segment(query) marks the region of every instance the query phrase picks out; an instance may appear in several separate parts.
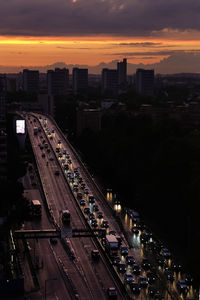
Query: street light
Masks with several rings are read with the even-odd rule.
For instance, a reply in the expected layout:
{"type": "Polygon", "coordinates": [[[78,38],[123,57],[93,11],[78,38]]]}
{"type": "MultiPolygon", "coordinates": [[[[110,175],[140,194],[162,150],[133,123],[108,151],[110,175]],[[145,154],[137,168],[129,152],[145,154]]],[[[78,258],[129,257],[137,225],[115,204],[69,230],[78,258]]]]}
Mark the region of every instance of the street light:
{"type": "Polygon", "coordinates": [[[45,282],[45,300],[46,300],[46,286],[48,281],[57,280],[57,278],[49,278],[51,279],[46,279],[45,282]]]}

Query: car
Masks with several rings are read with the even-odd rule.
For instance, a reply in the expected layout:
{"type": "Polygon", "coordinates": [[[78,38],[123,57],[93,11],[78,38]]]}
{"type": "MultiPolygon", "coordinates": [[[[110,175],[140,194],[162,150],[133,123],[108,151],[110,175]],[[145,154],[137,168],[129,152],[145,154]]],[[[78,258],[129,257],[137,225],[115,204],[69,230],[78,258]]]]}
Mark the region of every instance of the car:
{"type": "Polygon", "coordinates": [[[139,235],[139,228],[137,226],[133,226],[132,231],[133,233],[137,235],[138,233],[139,235]]]}
{"type": "Polygon", "coordinates": [[[91,222],[91,226],[95,228],[98,227],[98,224],[96,219],[92,219],[91,222]]]}
{"type": "Polygon", "coordinates": [[[95,197],[93,195],[89,195],[89,203],[90,203],[94,204],[95,202],[95,197]]]}
{"type": "Polygon", "coordinates": [[[126,271],[126,264],[122,263],[120,263],[117,265],[118,271],[118,272],[123,273],[127,272],[126,271]]]}
{"type": "Polygon", "coordinates": [[[143,269],[145,270],[149,270],[151,265],[150,264],[149,260],[147,259],[143,259],[142,261],[142,265],[141,263],[143,269]]]}
{"type": "Polygon", "coordinates": [[[80,202],[81,207],[82,206],[85,206],[86,203],[85,200],[82,199],[80,202]]]}
{"type": "Polygon", "coordinates": [[[71,183],[74,183],[74,178],[75,177],[71,176],[70,175],[69,180],[71,183]]]}
{"type": "Polygon", "coordinates": [[[93,205],[93,211],[97,212],[98,211],[99,211],[98,205],[93,205]]]}
{"type": "Polygon", "coordinates": [[[59,153],[60,152],[60,148],[56,148],[56,152],[59,153]]]}
{"type": "Polygon", "coordinates": [[[146,288],[148,285],[148,279],[146,277],[142,276],[140,276],[138,282],[141,288],[146,288]]]}
{"type": "Polygon", "coordinates": [[[121,203],[122,202],[118,199],[114,199],[114,204],[116,205],[120,205],[121,203]]]}
{"type": "Polygon", "coordinates": [[[84,192],[86,195],[89,194],[89,190],[86,188],[85,187],[84,192]]]}
{"type": "Polygon", "coordinates": [[[105,237],[102,237],[101,240],[102,245],[105,246],[106,242],[106,241],[105,237]]]}
{"type": "Polygon", "coordinates": [[[100,256],[99,250],[95,249],[94,248],[91,252],[91,255],[92,259],[97,260],[101,257],[100,256]]]}
{"type": "Polygon", "coordinates": [[[83,180],[82,177],[79,177],[78,180],[79,184],[82,183],[83,180]]]}
{"type": "Polygon", "coordinates": [[[172,270],[167,270],[169,271],[166,271],[167,280],[170,280],[168,281],[173,282],[175,278],[174,273],[172,270]]]}
{"type": "Polygon", "coordinates": [[[120,253],[121,251],[121,255],[125,256],[128,255],[128,247],[126,246],[121,246],[120,253]]]}
{"type": "Polygon", "coordinates": [[[68,160],[70,157],[70,156],[67,152],[66,157],[68,160]]]}
{"type": "Polygon", "coordinates": [[[189,286],[191,286],[193,282],[193,279],[191,275],[190,274],[186,274],[185,277],[185,283],[189,286]]]}
{"type": "Polygon", "coordinates": [[[148,272],[147,275],[148,282],[151,284],[154,284],[156,280],[156,277],[154,273],[152,272],[148,272]]]}
{"type": "Polygon", "coordinates": [[[61,144],[61,140],[58,140],[58,144],[61,144]]]}
{"type": "Polygon", "coordinates": [[[143,232],[140,236],[140,240],[142,244],[147,244],[148,243],[150,239],[150,235],[146,232],[143,232]]]}
{"type": "Polygon", "coordinates": [[[128,265],[132,265],[135,264],[135,260],[133,256],[126,256],[126,262],[128,265]]]}
{"type": "Polygon", "coordinates": [[[135,264],[132,266],[132,270],[135,275],[140,275],[141,269],[139,265],[135,264]]]}
{"type": "Polygon", "coordinates": [[[47,150],[48,147],[48,143],[45,143],[44,146],[47,150]]]}
{"type": "Polygon", "coordinates": [[[131,291],[135,294],[139,294],[141,289],[138,283],[131,283],[130,286],[131,291]]]}
{"type": "Polygon", "coordinates": [[[118,240],[119,247],[122,243],[122,239],[120,235],[116,235],[116,239],[118,240]]]}
{"type": "Polygon", "coordinates": [[[124,282],[128,284],[132,283],[133,281],[134,283],[134,278],[132,274],[131,273],[128,273],[124,274],[124,282]]]}
{"type": "Polygon", "coordinates": [[[169,248],[162,248],[160,254],[163,255],[164,258],[169,259],[171,256],[171,254],[169,250],[167,249],[169,248]]]}
{"type": "Polygon", "coordinates": [[[148,289],[148,295],[151,297],[155,297],[155,295],[159,293],[159,292],[156,287],[152,286],[149,286],[148,289]]]}
{"type": "Polygon", "coordinates": [[[109,225],[108,221],[104,220],[103,221],[101,225],[102,228],[108,228],[109,226],[109,225]]]}
{"type": "Polygon", "coordinates": [[[103,217],[103,213],[102,212],[98,212],[97,214],[97,218],[102,219],[103,217]]]}
{"type": "Polygon", "coordinates": [[[60,152],[58,155],[59,158],[62,158],[62,154],[60,152]]]}
{"type": "Polygon", "coordinates": [[[115,264],[117,266],[120,262],[121,264],[121,258],[118,256],[116,256],[112,258],[112,262],[114,266],[115,264]]]}
{"type": "Polygon", "coordinates": [[[78,186],[79,185],[75,184],[73,186],[73,191],[76,192],[78,191],[78,186]]]}
{"type": "Polygon", "coordinates": [[[74,172],[74,176],[77,180],[79,177],[79,173],[78,172],[74,172]]]}
{"type": "Polygon", "coordinates": [[[90,209],[91,208],[87,207],[85,208],[84,209],[84,213],[89,215],[90,211],[90,209]]]}
{"type": "Polygon", "coordinates": [[[64,164],[64,168],[65,170],[69,170],[69,168],[68,164],[64,164]]]}
{"type": "Polygon", "coordinates": [[[83,189],[84,191],[85,187],[85,183],[81,183],[81,189],[83,189]]]}
{"type": "Polygon", "coordinates": [[[189,291],[189,287],[186,283],[185,280],[182,279],[178,280],[177,285],[177,287],[178,289],[181,294],[185,294],[189,291]]]}
{"type": "Polygon", "coordinates": [[[116,231],[112,230],[110,230],[109,233],[109,235],[116,235],[116,231]]]}
{"type": "Polygon", "coordinates": [[[57,244],[57,239],[52,237],[50,239],[50,243],[54,245],[57,244]]]}
{"type": "Polygon", "coordinates": [[[156,259],[157,262],[159,266],[163,266],[165,263],[165,258],[161,255],[159,255],[156,259]]]}
{"type": "Polygon", "coordinates": [[[83,196],[82,193],[78,192],[77,195],[77,197],[79,200],[82,199],[83,196]]]}
{"type": "Polygon", "coordinates": [[[117,291],[115,287],[109,287],[107,290],[107,294],[109,298],[116,298],[117,296],[117,291]]]}
{"type": "Polygon", "coordinates": [[[40,149],[41,150],[45,149],[44,148],[41,144],[40,149]]]}
{"type": "Polygon", "coordinates": [[[72,175],[70,171],[67,172],[67,176],[69,179],[72,175]]]}
{"type": "Polygon", "coordinates": [[[89,218],[90,220],[95,219],[94,213],[91,212],[89,215],[89,218]]]}
{"type": "Polygon", "coordinates": [[[182,271],[182,264],[178,262],[172,262],[171,267],[175,272],[179,272],[182,271]]]}
{"type": "Polygon", "coordinates": [[[72,164],[72,161],[69,159],[67,162],[69,165],[72,164]]]}
{"type": "Polygon", "coordinates": [[[41,157],[42,155],[42,158],[45,158],[45,153],[42,153],[41,157]]]}

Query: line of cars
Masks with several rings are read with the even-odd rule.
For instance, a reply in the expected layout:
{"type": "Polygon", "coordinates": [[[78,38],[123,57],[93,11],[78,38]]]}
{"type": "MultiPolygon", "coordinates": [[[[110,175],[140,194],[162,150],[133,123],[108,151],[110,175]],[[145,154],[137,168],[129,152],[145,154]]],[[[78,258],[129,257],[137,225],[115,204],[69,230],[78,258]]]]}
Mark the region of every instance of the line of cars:
{"type": "MultiPolygon", "coordinates": [[[[78,168],[73,167],[72,161],[71,161],[69,153],[67,153],[66,149],[62,149],[60,146],[61,142],[62,141],[58,140],[58,145],[56,148],[56,152],[59,159],[61,165],[64,169],[68,182],[76,199],[85,215],[91,228],[95,228],[99,227],[107,230],[108,232],[109,226],[108,221],[104,219],[103,213],[99,209],[98,204],[96,204],[94,196],[90,194],[89,190],[83,180],[79,173],[78,168]]],[[[139,294],[141,289],[148,287],[149,294],[154,296],[155,299],[162,299],[161,295],[157,289],[153,289],[150,285],[150,282],[154,281],[153,273],[152,275],[149,271],[148,277],[140,276],[140,278],[136,278],[140,275],[141,270],[140,266],[136,265],[133,257],[128,254],[128,250],[127,246],[121,244],[122,240],[118,234],[117,236],[119,240],[119,249],[121,256],[126,257],[126,264],[121,262],[121,258],[117,256],[113,258],[113,264],[117,269],[118,274],[124,274],[124,283],[133,294],[139,294]],[[127,271],[127,266],[132,266],[133,275],[127,271]],[[117,258],[119,259],[119,263],[117,263],[117,258]]],[[[116,294],[116,291],[114,287],[107,293],[116,294]]],[[[110,230],[110,234],[116,235],[114,231],[110,230]]],[[[145,269],[145,261],[143,261],[143,266],[145,269]]],[[[105,246],[103,243],[103,238],[101,243],[105,246]]]]}
{"type": "MultiPolygon", "coordinates": [[[[79,173],[77,168],[73,168],[69,153],[64,149],[60,147],[61,142],[62,141],[58,140],[58,147],[56,148],[56,152],[58,156],[60,162],[65,171],[68,180],[74,194],[89,221],[90,225],[94,228],[98,227],[98,223],[96,218],[102,220],[101,225],[102,228],[109,228],[109,224],[108,221],[104,220],[102,212],[99,212],[99,207],[95,202],[94,195],[89,195],[89,191],[79,173]],[[84,206],[88,205],[88,207],[84,206]]],[[[124,278],[124,283],[129,286],[129,287],[134,294],[139,294],[141,289],[148,288],[148,295],[156,299],[163,299],[159,292],[155,286],[153,286],[156,280],[155,267],[153,270],[149,269],[145,276],[139,276],[141,271],[141,267],[133,263],[132,273],[127,273],[126,267],[122,267],[122,263],[119,263],[119,267],[117,267],[119,273],[123,273],[125,269],[124,278]]],[[[162,264],[166,267],[165,273],[169,281],[173,282],[175,269],[176,268],[175,263],[171,266],[172,270],[167,267],[166,260],[170,258],[171,255],[168,249],[158,242],[152,241],[152,234],[146,230],[145,225],[138,221],[138,216],[134,214],[133,219],[136,224],[132,230],[135,235],[140,234],[140,240],[143,245],[151,250],[158,250],[160,246],[160,248],[158,260],[161,262],[157,265],[162,264]]],[[[186,294],[189,289],[192,280],[186,279],[190,277],[186,275],[185,279],[181,279],[177,281],[177,287],[180,293],[186,294]]],[[[144,262],[142,262],[142,269],[145,269],[144,262]]],[[[131,263],[126,261],[129,266],[131,263]]],[[[130,258],[128,255],[127,257],[129,260],[130,258]]]]}
{"type": "Polygon", "coordinates": [[[132,220],[133,225],[132,230],[133,234],[139,237],[140,242],[143,248],[143,251],[147,253],[151,253],[154,259],[155,263],[153,269],[153,273],[150,278],[148,273],[148,281],[152,283],[155,281],[156,276],[160,277],[160,275],[164,275],[161,277],[170,283],[174,283],[173,288],[176,286],[178,293],[184,297],[188,297],[187,296],[193,283],[193,279],[190,274],[186,274],[182,272],[183,270],[182,265],[173,258],[171,253],[169,249],[160,241],[156,238],[155,238],[151,232],[147,230],[147,228],[144,223],[140,219],[138,213],[134,213],[133,209],[126,209],[126,212],[132,220]]]}

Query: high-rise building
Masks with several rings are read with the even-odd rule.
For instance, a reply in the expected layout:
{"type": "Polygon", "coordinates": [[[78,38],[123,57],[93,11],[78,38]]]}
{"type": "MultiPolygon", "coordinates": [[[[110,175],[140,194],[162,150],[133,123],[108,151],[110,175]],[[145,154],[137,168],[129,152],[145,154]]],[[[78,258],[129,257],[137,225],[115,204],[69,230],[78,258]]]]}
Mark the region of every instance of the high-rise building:
{"type": "Polygon", "coordinates": [[[127,60],[125,57],[122,62],[118,62],[117,65],[118,81],[118,85],[119,89],[124,89],[126,87],[127,81],[127,60]]]}
{"type": "Polygon", "coordinates": [[[102,92],[104,93],[109,92],[107,93],[117,94],[118,88],[118,75],[117,70],[113,69],[109,69],[105,68],[102,71],[102,92]]]}
{"type": "Polygon", "coordinates": [[[154,70],[137,69],[136,74],[136,91],[141,94],[146,95],[153,95],[154,93],[154,70]]]}
{"type": "Polygon", "coordinates": [[[84,92],[84,93],[87,92],[88,86],[88,69],[73,68],[73,93],[76,94],[84,92]]]}
{"type": "Polygon", "coordinates": [[[39,71],[35,70],[31,70],[25,69],[23,71],[23,90],[30,93],[39,93],[39,71]]]}
{"type": "Polygon", "coordinates": [[[60,68],[56,68],[55,71],[51,70],[48,70],[47,75],[47,81],[48,91],[48,95],[66,95],[69,85],[69,70],[65,68],[61,69],[60,68]]]}
{"type": "Polygon", "coordinates": [[[0,75],[0,181],[2,180],[6,180],[7,178],[7,142],[6,115],[6,75],[0,75]]]}

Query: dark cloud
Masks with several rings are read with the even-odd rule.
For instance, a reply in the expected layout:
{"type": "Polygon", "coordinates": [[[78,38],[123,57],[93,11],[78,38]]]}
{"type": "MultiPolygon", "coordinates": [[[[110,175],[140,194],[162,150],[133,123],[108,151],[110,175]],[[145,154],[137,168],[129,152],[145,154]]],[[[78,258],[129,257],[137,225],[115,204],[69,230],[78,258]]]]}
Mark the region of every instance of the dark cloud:
{"type": "Polygon", "coordinates": [[[172,0],[168,1],[164,0],[87,0],[27,0],[2,0],[0,12],[0,35],[27,35],[43,36],[47,35],[52,36],[56,35],[60,36],[75,35],[92,35],[105,34],[135,36],[136,35],[148,35],[153,31],[161,31],[166,28],[171,28],[175,30],[200,30],[200,23],[199,19],[200,7],[200,0],[172,0]]]}
{"type": "Polygon", "coordinates": [[[136,42],[134,43],[120,43],[117,45],[124,46],[130,46],[145,47],[155,47],[163,45],[163,43],[146,42],[140,42],[142,43],[136,42]]]}
{"type": "MultiPolygon", "coordinates": [[[[176,54],[188,53],[199,54],[200,52],[200,50],[174,50],[170,51],[166,51],[148,52],[124,52],[112,53],[112,55],[121,56],[126,56],[124,57],[131,56],[168,56],[176,54]]],[[[108,54],[104,54],[106,55],[110,55],[110,53],[108,54]]]]}

